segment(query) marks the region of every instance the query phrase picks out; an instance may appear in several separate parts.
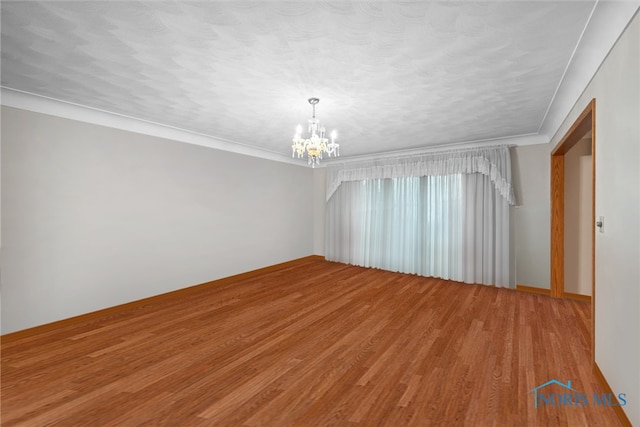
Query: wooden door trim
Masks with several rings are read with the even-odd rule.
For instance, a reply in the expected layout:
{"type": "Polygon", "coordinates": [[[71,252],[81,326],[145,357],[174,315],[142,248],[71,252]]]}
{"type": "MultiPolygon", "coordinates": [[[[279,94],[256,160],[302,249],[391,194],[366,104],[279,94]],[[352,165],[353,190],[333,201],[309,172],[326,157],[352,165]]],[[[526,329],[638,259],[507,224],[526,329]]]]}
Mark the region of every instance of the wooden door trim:
{"type": "Polygon", "coordinates": [[[592,274],[591,295],[592,328],[591,332],[592,350],[592,359],[595,364],[595,231],[595,199],[596,155],[595,151],[596,145],[596,100],[592,99],[572,126],[551,152],[551,235],[550,258],[551,282],[550,287],[551,297],[562,298],[567,297],[564,288],[564,217],[565,213],[564,198],[564,155],[586,135],[591,130],[592,152],[592,204],[591,209],[592,223],[591,242],[592,240],[591,269],[592,274]]]}
{"type": "Polygon", "coordinates": [[[564,290],[564,216],[565,212],[564,195],[564,172],[565,168],[564,161],[564,155],[556,155],[552,154],[551,159],[551,245],[550,250],[551,260],[550,273],[551,283],[550,288],[552,297],[562,297],[564,290]]]}

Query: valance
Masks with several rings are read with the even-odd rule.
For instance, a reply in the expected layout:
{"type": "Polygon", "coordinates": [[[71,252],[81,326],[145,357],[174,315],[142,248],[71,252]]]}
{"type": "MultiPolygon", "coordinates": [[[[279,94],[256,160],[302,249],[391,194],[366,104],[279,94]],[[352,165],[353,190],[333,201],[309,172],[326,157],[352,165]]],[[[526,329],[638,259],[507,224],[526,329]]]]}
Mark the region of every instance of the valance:
{"type": "Polygon", "coordinates": [[[510,205],[515,205],[515,198],[511,180],[511,166],[509,148],[505,145],[497,146],[429,153],[417,155],[359,162],[336,164],[327,164],[327,202],[343,182],[376,179],[430,176],[439,176],[457,174],[471,174],[478,173],[488,176],[498,191],[510,205]]]}

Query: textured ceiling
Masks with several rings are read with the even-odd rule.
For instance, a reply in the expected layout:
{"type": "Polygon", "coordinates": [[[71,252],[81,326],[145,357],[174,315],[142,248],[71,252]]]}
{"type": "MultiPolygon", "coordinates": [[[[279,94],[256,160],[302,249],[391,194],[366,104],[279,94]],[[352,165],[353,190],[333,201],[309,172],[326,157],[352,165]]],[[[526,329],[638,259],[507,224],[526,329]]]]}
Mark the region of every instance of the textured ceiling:
{"type": "Polygon", "coordinates": [[[286,2],[133,2],[50,2],[2,1],[2,86],[191,131],[289,156],[290,141],[297,123],[305,123],[312,112],[306,98],[319,97],[317,116],[328,129],[338,129],[342,156],[349,156],[538,133],[593,8],[595,1],[539,2],[472,1],[456,2],[394,1],[286,2]]]}

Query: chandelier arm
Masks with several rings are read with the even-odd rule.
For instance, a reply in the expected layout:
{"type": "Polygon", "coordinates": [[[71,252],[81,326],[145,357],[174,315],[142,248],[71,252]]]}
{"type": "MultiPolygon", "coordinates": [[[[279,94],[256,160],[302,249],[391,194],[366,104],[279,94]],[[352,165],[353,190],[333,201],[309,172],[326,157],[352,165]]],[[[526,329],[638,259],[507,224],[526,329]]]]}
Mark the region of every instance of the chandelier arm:
{"type": "Polygon", "coordinates": [[[325,137],[325,128],[320,126],[320,122],[316,117],[316,106],[319,102],[319,98],[309,98],[308,101],[312,106],[312,117],[309,121],[309,128],[308,130],[311,135],[306,139],[302,137],[300,125],[297,129],[293,140],[292,151],[292,157],[296,154],[298,158],[303,158],[306,153],[309,166],[316,167],[319,163],[325,153],[330,157],[339,157],[339,144],[335,143],[336,133],[334,129],[331,134],[331,141],[329,144],[329,139],[325,137]]]}

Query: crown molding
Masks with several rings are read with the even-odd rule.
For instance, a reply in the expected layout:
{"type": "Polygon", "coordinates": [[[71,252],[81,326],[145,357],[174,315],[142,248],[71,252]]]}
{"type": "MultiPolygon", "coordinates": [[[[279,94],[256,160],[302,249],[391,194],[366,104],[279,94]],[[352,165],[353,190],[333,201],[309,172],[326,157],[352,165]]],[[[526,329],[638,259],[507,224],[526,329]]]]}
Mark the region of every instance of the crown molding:
{"type": "Polygon", "coordinates": [[[415,156],[437,152],[452,150],[468,149],[501,145],[506,145],[510,147],[541,144],[545,144],[549,143],[549,138],[545,135],[533,134],[515,136],[491,139],[432,145],[413,149],[401,150],[340,158],[335,158],[327,159],[321,166],[340,164],[347,164],[353,162],[369,161],[390,158],[415,156]]]}
{"type": "MultiPolygon", "coordinates": [[[[592,11],[561,80],[542,120],[536,134],[513,136],[497,139],[433,145],[407,150],[375,153],[357,156],[323,160],[322,166],[332,163],[426,153],[437,150],[478,147],[499,144],[505,144],[513,146],[548,143],[554,137],[599,68],[640,7],[640,0],[622,0],[618,1],[596,0],[592,11]]],[[[304,167],[308,167],[306,163],[282,153],[219,138],[179,128],[68,102],[10,88],[0,86],[0,104],[21,109],[172,140],[304,167]]]]}
{"type": "Polygon", "coordinates": [[[623,0],[617,1],[597,0],[559,85],[538,130],[538,134],[545,135],[552,140],[583,93],[597,72],[616,43],[640,8],[640,0],[623,0]]]}
{"type": "MultiPolygon", "coordinates": [[[[6,106],[59,117],[113,128],[172,140],[265,159],[306,167],[307,163],[281,154],[197,133],[182,129],[81,105],[55,99],[6,87],[0,85],[0,104],[6,106]]],[[[415,149],[373,153],[368,155],[326,159],[317,167],[323,167],[327,164],[366,160],[409,155],[416,155],[440,150],[479,147],[500,144],[506,144],[511,146],[549,143],[549,139],[544,136],[531,134],[503,138],[434,145],[415,149]]]]}
{"type": "Polygon", "coordinates": [[[34,94],[2,86],[0,94],[0,104],[6,106],[59,117],[93,124],[177,141],[185,143],[203,146],[234,153],[306,167],[306,162],[302,163],[282,154],[234,142],[224,140],[207,135],[136,118],[34,94]]]}

